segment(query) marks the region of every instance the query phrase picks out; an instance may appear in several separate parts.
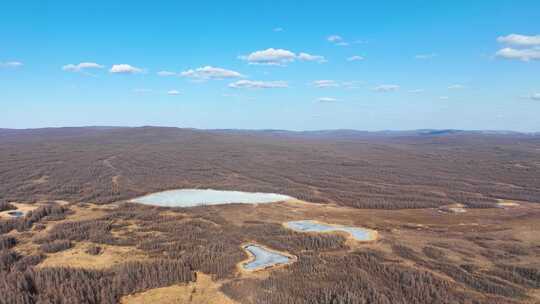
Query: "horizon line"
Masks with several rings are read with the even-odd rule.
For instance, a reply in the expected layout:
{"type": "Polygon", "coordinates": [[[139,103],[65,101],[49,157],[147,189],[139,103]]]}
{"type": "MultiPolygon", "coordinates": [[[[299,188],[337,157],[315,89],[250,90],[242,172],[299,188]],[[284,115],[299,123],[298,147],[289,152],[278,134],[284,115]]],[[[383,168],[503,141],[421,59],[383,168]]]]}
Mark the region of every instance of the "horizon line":
{"type": "Polygon", "coordinates": [[[449,132],[476,132],[487,133],[491,132],[496,133],[531,134],[536,135],[540,134],[540,131],[520,131],[504,129],[465,129],[443,128],[429,128],[407,129],[380,129],[376,130],[354,129],[345,128],[325,129],[308,129],[300,130],[286,129],[260,128],[206,128],[184,127],[172,126],[150,125],[124,126],[98,125],[82,125],[78,126],[59,126],[27,128],[8,128],[0,127],[0,130],[12,130],[23,131],[51,129],[101,129],[99,128],[106,129],[123,128],[127,129],[146,128],[171,128],[185,130],[214,131],[245,131],[268,132],[289,132],[294,133],[321,132],[341,132],[345,131],[354,132],[375,133],[396,132],[449,132]]]}

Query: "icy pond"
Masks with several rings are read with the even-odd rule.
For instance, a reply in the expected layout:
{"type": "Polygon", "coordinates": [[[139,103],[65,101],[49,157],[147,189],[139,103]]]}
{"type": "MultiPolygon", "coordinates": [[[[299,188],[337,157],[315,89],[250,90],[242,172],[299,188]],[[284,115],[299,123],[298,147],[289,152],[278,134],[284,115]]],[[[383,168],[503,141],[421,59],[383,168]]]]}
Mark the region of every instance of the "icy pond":
{"type": "Polygon", "coordinates": [[[133,202],[150,205],[169,207],[190,207],[202,205],[213,205],[237,203],[247,204],[268,203],[284,201],[294,199],[286,195],[271,193],[245,192],[237,191],[227,191],[207,189],[181,189],[177,190],[171,190],[149,194],[141,197],[130,200],[133,202]]]}
{"type": "Polygon", "coordinates": [[[262,269],[272,266],[290,263],[293,259],[283,254],[268,250],[263,247],[251,244],[251,245],[244,246],[244,249],[248,251],[253,257],[253,260],[242,265],[243,268],[250,271],[262,269]]]}
{"type": "Polygon", "coordinates": [[[286,227],[297,231],[304,232],[325,232],[342,231],[348,233],[355,239],[361,241],[367,241],[373,239],[373,232],[370,230],[356,227],[352,227],[336,225],[325,224],[310,220],[303,220],[299,221],[292,221],[285,223],[286,227]]]}
{"type": "Polygon", "coordinates": [[[21,217],[25,214],[23,212],[19,211],[9,211],[7,214],[13,217],[21,217]]]}

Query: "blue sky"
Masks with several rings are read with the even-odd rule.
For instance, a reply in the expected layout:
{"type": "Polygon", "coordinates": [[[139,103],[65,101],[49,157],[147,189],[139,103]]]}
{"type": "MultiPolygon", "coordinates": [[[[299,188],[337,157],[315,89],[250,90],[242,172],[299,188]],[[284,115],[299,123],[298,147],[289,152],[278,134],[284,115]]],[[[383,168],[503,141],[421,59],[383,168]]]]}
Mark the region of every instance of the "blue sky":
{"type": "Polygon", "coordinates": [[[486,129],[540,131],[540,2],[491,0],[465,1],[397,1],[190,1],[20,1],[3,1],[0,5],[0,128],[23,128],[98,125],[140,126],[153,125],[204,128],[289,129],[296,130],[330,129],[395,130],[426,128],[486,129]]]}

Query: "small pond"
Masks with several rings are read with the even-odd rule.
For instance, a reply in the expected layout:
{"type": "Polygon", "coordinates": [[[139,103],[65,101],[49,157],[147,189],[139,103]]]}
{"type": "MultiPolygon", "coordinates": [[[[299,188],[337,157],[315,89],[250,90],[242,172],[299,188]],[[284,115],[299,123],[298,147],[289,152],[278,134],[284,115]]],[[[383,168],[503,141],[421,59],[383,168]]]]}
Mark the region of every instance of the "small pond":
{"type": "Polygon", "coordinates": [[[177,190],[171,190],[149,194],[141,197],[130,200],[133,202],[149,205],[169,207],[190,207],[202,205],[213,205],[237,203],[247,204],[268,203],[284,201],[294,199],[286,195],[271,193],[243,192],[239,191],[227,191],[207,189],[181,189],[177,190]]]}
{"type": "Polygon", "coordinates": [[[348,233],[355,239],[359,241],[368,241],[373,239],[375,237],[373,235],[374,231],[367,229],[362,228],[345,226],[320,223],[315,221],[309,220],[303,220],[299,221],[292,221],[285,223],[286,227],[297,231],[304,232],[329,232],[340,231],[348,233]]]}
{"type": "Polygon", "coordinates": [[[13,217],[21,217],[25,214],[23,212],[19,211],[9,211],[7,214],[13,217]]]}
{"type": "Polygon", "coordinates": [[[269,250],[261,246],[251,244],[243,247],[246,250],[253,256],[253,260],[243,264],[242,267],[247,270],[252,271],[262,269],[273,266],[290,263],[293,259],[290,257],[279,253],[274,251],[269,250]]]}

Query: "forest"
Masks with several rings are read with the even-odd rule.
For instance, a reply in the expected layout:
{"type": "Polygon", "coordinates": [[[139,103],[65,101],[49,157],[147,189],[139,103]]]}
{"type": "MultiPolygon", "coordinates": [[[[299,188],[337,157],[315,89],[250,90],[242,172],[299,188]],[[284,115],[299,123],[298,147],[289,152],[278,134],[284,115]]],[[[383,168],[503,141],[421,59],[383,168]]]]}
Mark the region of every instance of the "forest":
{"type": "Polygon", "coordinates": [[[540,137],[520,135],[511,136],[470,134],[428,135],[312,134],[269,132],[204,131],[167,128],[70,128],[26,131],[0,130],[0,211],[15,210],[18,204],[35,207],[20,217],[0,218],[0,303],[121,303],[125,296],[172,285],[194,283],[201,272],[220,284],[219,291],[237,303],[320,303],[337,304],[384,303],[536,303],[540,286],[540,137]],[[184,208],[153,207],[127,202],[131,198],[155,191],[187,187],[283,193],[307,202],[302,204],[284,202],[246,207],[238,204],[184,208]],[[377,230],[382,237],[374,242],[358,243],[339,233],[302,233],[284,228],[282,222],[307,218],[357,225],[377,230]],[[248,257],[241,247],[249,241],[296,256],[297,262],[275,269],[264,270],[264,275],[239,272],[238,265],[248,257]],[[102,261],[121,250],[127,252],[119,262],[98,267],[72,264],[64,254],[79,255],[93,261],[102,261]],[[441,213],[439,206],[462,203],[468,212],[459,215],[441,213]],[[520,202],[518,207],[499,208],[500,199],[520,202]]]}
{"type": "Polygon", "coordinates": [[[384,135],[361,132],[305,132],[237,131],[221,130],[209,131],[189,129],[145,127],[141,128],[69,128],[26,130],[0,130],[0,192],[4,201],[36,201],[51,198],[77,202],[109,203],[167,189],[204,187],[217,189],[283,193],[310,202],[329,202],[357,208],[425,208],[459,202],[474,208],[490,207],[499,199],[511,199],[536,202],[540,201],[538,160],[540,156],[540,135],[456,133],[430,135],[404,134],[384,135]]]}

